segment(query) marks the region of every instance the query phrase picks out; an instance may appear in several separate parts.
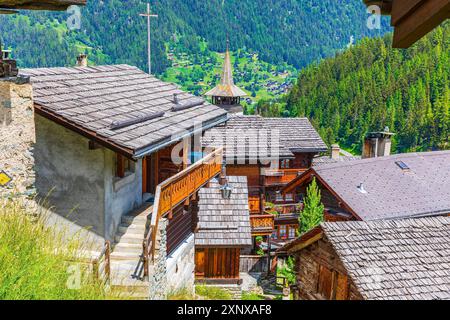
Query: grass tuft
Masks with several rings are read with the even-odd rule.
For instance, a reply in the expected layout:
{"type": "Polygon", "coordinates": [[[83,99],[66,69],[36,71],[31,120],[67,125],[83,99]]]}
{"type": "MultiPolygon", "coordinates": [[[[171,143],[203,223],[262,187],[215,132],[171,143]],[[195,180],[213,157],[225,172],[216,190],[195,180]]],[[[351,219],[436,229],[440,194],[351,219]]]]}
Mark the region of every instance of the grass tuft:
{"type": "Polygon", "coordinates": [[[232,294],[227,291],[223,289],[216,287],[203,285],[200,285],[196,286],[196,294],[202,298],[208,300],[231,300],[232,298],[232,294]]]}
{"type": "Polygon", "coordinates": [[[77,237],[72,237],[68,239],[66,233],[46,224],[45,216],[23,208],[19,203],[12,200],[1,200],[0,209],[0,300],[96,300],[109,298],[107,292],[102,283],[93,279],[88,263],[79,263],[80,260],[88,250],[87,245],[77,237]]]}

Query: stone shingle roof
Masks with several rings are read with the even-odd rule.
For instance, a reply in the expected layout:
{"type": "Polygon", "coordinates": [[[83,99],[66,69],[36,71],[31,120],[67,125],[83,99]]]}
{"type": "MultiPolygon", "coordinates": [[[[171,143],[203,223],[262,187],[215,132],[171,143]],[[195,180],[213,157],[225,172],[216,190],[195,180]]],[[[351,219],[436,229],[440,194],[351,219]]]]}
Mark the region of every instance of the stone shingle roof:
{"type": "Polygon", "coordinates": [[[365,299],[378,299],[383,300],[396,299],[450,299],[450,217],[439,217],[435,218],[428,218],[388,221],[322,223],[322,228],[326,238],[330,241],[358,289],[365,299]]]}
{"type": "Polygon", "coordinates": [[[183,92],[173,84],[165,83],[135,67],[123,65],[65,68],[22,69],[20,74],[31,76],[35,104],[39,105],[44,111],[61,118],[66,122],[89,131],[114,145],[133,150],[133,155],[137,157],[171,143],[173,138],[187,131],[193,131],[195,125],[202,124],[204,129],[209,128],[226,120],[227,116],[225,111],[206,102],[202,99],[183,92]],[[148,118],[159,113],[164,116],[152,119],[117,129],[112,128],[113,123],[137,120],[141,117],[148,118]],[[174,107],[191,105],[195,106],[178,111],[173,111],[174,107]],[[174,94],[179,94],[180,105],[174,103],[174,94]]]}
{"type": "Polygon", "coordinates": [[[215,127],[211,131],[207,131],[203,140],[203,146],[225,146],[227,158],[233,157],[250,159],[285,158],[290,158],[294,157],[293,152],[323,152],[327,150],[327,146],[313,127],[307,118],[265,118],[258,116],[233,116],[225,124],[215,127]],[[268,136],[265,142],[261,140],[268,136]],[[248,146],[243,150],[243,145],[248,146]]]}
{"type": "Polygon", "coordinates": [[[363,220],[393,219],[431,215],[440,215],[450,213],[450,151],[402,154],[393,156],[344,162],[316,167],[313,169],[320,178],[363,220]],[[401,161],[410,168],[404,171],[399,167],[401,161]],[[359,187],[362,183],[365,193],[361,192],[359,187]]]}
{"type": "Polygon", "coordinates": [[[341,162],[345,162],[357,160],[361,160],[361,156],[345,156],[341,155],[338,159],[334,159],[329,156],[323,156],[314,158],[313,161],[312,166],[320,166],[324,165],[333,164],[341,162]]]}
{"type": "Polygon", "coordinates": [[[220,189],[219,183],[215,180],[212,181],[209,188],[204,188],[199,191],[199,197],[198,230],[195,241],[196,246],[219,247],[238,247],[251,246],[252,242],[248,200],[247,177],[234,177],[232,176],[228,178],[229,185],[233,188],[231,199],[223,199],[220,189]]]}

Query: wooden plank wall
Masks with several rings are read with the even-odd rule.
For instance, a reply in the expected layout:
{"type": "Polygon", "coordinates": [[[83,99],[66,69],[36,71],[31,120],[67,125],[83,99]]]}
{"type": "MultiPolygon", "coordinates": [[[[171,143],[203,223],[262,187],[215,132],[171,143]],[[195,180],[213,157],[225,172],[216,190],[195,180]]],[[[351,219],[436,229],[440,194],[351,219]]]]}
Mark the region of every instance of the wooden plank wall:
{"type": "Polygon", "coordinates": [[[193,231],[194,227],[194,221],[196,201],[190,204],[189,210],[185,211],[183,204],[176,207],[173,213],[173,218],[169,222],[167,228],[167,253],[168,255],[172,253],[193,231]]]}
{"type": "Polygon", "coordinates": [[[196,275],[198,279],[239,279],[240,248],[196,248],[196,275]]]}
{"type": "Polygon", "coordinates": [[[228,177],[229,176],[246,176],[248,180],[248,186],[251,187],[258,187],[262,185],[261,180],[261,171],[259,165],[231,165],[226,168],[228,177]]]}
{"type": "Polygon", "coordinates": [[[345,268],[332,246],[326,239],[322,239],[306,248],[294,254],[295,258],[295,266],[297,277],[298,292],[295,293],[295,298],[302,300],[361,300],[362,298],[354,284],[348,276],[345,268]]]}

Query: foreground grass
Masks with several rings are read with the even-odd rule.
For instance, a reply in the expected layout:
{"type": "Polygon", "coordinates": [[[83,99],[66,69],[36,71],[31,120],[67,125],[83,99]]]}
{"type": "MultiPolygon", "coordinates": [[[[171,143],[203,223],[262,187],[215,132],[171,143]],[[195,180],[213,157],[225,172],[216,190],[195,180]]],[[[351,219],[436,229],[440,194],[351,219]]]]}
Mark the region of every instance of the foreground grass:
{"type": "Polygon", "coordinates": [[[264,296],[253,292],[243,292],[242,295],[242,300],[253,301],[255,301],[266,300],[264,296]]]}
{"type": "Polygon", "coordinates": [[[195,290],[197,295],[206,300],[230,300],[232,299],[232,295],[227,291],[217,287],[201,285],[197,285],[195,290]]]}
{"type": "Polygon", "coordinates": [[[87,247],[78,238],[65,239],[65,234],[61,231],[46,225],[44,216],[25,211],[17,202],[1,200],[0,205],[0,300],[88,300],[107,299],[106,290],[100,282],[93,280],[87,264],[78,263],[78,258],[87,247]]]}

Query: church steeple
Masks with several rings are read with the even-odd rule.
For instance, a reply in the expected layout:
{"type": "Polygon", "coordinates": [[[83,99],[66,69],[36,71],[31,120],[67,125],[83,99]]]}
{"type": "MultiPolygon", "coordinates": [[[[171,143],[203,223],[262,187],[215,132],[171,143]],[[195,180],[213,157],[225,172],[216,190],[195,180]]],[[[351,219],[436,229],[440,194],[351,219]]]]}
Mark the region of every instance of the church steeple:
{"type": "Polygon", "coordinates": [[[220,84],[219,84],[214,88],[206,93],[205,95],[212,98],[212,103],[225,109],[232,112],[242,112],[242,108],[240,105],[241,98],[247,96],[245,92],[234,84],[232,66],[231,61],[231,57],[229,49],[229,41],[227,38],[227,47],[225,55],[224,62],[220,84]]]}

